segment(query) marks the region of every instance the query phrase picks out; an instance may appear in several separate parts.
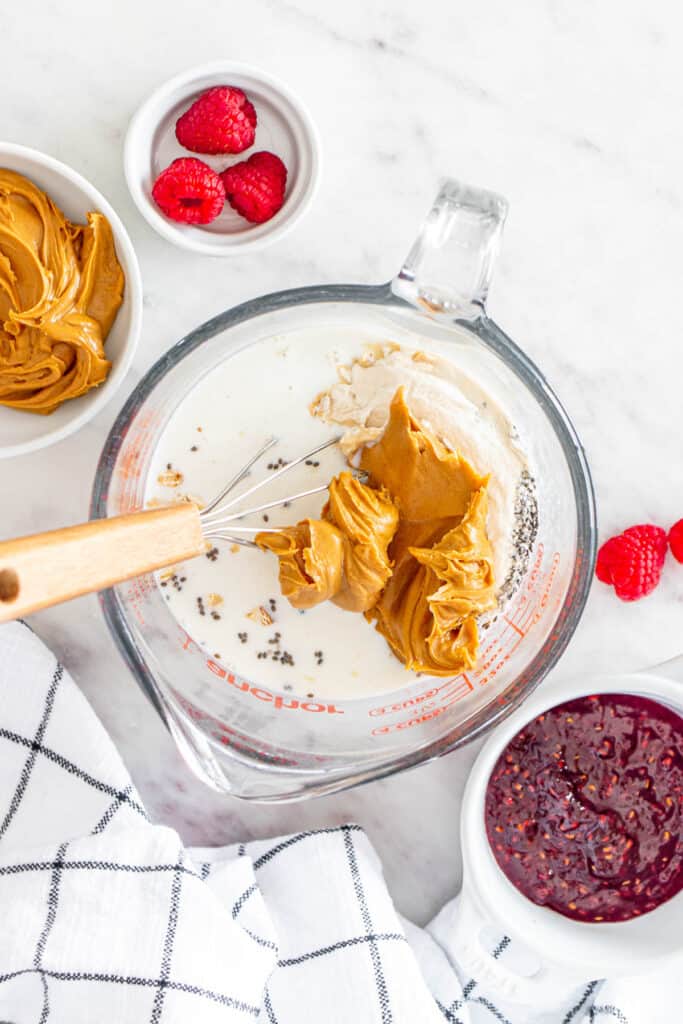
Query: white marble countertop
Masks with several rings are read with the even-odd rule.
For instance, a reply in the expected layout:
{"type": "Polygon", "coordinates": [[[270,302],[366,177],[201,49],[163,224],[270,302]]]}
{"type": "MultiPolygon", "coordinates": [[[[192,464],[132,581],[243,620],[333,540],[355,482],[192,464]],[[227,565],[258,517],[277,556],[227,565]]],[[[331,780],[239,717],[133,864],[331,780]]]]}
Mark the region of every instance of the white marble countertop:
{"type": "MultiPolygon", "coordinates": [[[[139,255],[145,288],[144,330],[134,370],[111,406],[76,436],[42,453],[1,463],[0,530],[5,537],[75,522],[86,516],[96,460],[108,428],[129,389],[168,346],[205,319],[247,297],[310,282],[383,282],[397,270],[434,195],[439,177],[448,174],[504,193],[511,207],[489,311],[544,370],[574,419],[592,464],[603,534],[644,520],[668,525],[683,515],[683,460],[680,454],[683,359],[676,309],[683,231],[680,129],[683,92],[678,41],[661,8],[535,0],[514,7],[491,0],[473,5],[431,0],[416,4],[353,0],[334,5],[305,0],[190,4],[188,0],[122,0],[114,6],[71,0],[57,6],[24,0],[17,15],[3,19],[3,138],[44,150],[80,170],[108,197],[125,221],[139,255]],[[287,81],[308,104],[321,130],[324,162],[322,185],[312,212],[290,236],[263,253],[234,260],[209,260],[174,248],[151,231],[132,205],[122,175],[121,148],[128,119],[152,88],[178,71],[220,56],[257,64],[287,81]]],[[[113,647],[94,597],[34,616],[32,624],[71,669],[118,746],[153,817],[177,828],[187,842],[211,845],[355,818],[367,828],[382,857],[399,908],[421,922],[455,891],[459,881],[458,802],[473,747],[410,773],[321,801],[275,807],[249,806],[211,792],[193,779],[113,647]]],[[[683,650],[683,568],[670,563],[659,591],[643,602],[625,606],[597,584],[577,633],[554,677],[591,669],[633,670],[683,650]]]]}

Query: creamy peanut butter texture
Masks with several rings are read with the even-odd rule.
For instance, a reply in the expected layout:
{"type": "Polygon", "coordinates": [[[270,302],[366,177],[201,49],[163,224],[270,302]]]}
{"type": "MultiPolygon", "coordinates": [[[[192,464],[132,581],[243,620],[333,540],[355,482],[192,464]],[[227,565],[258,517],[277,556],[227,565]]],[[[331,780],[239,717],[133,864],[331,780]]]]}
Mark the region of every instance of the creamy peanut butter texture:
{"type": "Polygon", "coordinates": [[[399,515],[396,506],[383,488],[375,489],[365,485],[348,472],[343,472],[329,483],[329,499],[322,512],[322,520],[304,520],[295,526],[259,534],[255,540],[261,547],[276,554],[280,561],[279,576],[282,593],[294,607],[308,609],[327,599],[348,611],[365,612],[373,607],[391,574],[388,547],[396,531],[399,515]]]}
{"type": "Polygon", "coordinates": [[[477,616],[496,606],[492,548],[487,535],[487,476],[481,476],[460,453],[450,450],[411,416],[402,387],[397,390],[391,402],[388,423],[377,441],[361,450],[360,465],[367,475],[367,485],[345,472],[330,483],[330,496],[319,520],[305,520],[292,527],[257,535],[256,543],[279,556],[281,593],[297,608],[309,608],[327,599],[350,611],[363,611],[408,669],[447,676],[475,665],[478,646],[477,616]]]}
{"type": "Polygon", "coordinates": [[[103,346],[122,301],[125,279],[116,254],[110,223],[100,212],[87,213],[87,225],[71,223],[48,195],[25,177],[7,169],[0,169],[0,404],[41,414],[52,413],[62,402],[80,395],[105,381],[111,367],[103,346]]]}

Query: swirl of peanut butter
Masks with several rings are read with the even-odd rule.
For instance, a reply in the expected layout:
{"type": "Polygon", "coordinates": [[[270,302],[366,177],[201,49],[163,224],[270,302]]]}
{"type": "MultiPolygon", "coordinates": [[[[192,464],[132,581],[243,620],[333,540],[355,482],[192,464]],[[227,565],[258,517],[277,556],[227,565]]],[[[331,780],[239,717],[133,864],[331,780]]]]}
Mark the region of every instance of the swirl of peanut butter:
{"type": "Polygon", "coordinates": [[[307,609],[328,599],[348,611],[365,611],[374,605],[391,572],[387,549],[398,524],[398,512],[386,492],[369,488],[348,472],[344,472],[330,482],[328,501],[322,512],[323,520],[304,520],[295,526],[276,531],[259,533],[254,540],[260,547],[278,555],[281,592],[295,608],[307,609]]]}
{"type": "Polygon", "coordinates": [[[341,587],[333,599],[335,604],[347,611],[364,612],[373,606],[391,574],[391,566],[388,554],[388,548],[396,531],[399,517],[397,508],[384,488],[374,489],[365,485],[348,472],[343,472],[330,483],[328,501],[323,509],[323,518],[337,528],[344,538],[344,557],[341,587]]]}
{"type": "Polygon", "coordinates": [[[468,462],[456,452],[450,450],[436,437],[422,428],[412,416],[406,403],[404,388],[399,388],[391,401],[388,423],[377,443],[366,447],[362,451],[360,465],[369,475],[372,485],[385,487],[399,506],[402,522],[433,522],[461,517],[467,509],[473,492],[486,484],[489,477],[478,474],[468,462]]]}
{"type": "Polygon", "coordinates": [[[484,486],[472,494],[468,508],[458,524],[445,532],[435,544],[425,547],[413,546],[408,540],[418,537],[421,531],[408,525],[397,538],[396,565],[393,575],[381,597],[368,616],[376,621],[376,627],[408,669],[436,675],[450,675],[474,667],[479,646],[476,616],[496,605],[492,550],[486,532],[487,490],[484,486]]]}
{"type": "Polygon", "coordinates": [[[331,482],[322,520],[306,520],[293,527],[256,536],[257,544],[279,555],[281,591],[296,608],[307,608],[328,599],[349,611],[363,611],[407,669],[442,676],[455,674],[475,666],[478,649],[477,616],[496,606],[493,553],[487,532],[488,476],[482,476],[460,454],[449,449],[411,416],[402,387],[398,389],[391,403],[388,423],[377,442],[362,449],[360,464],[369,477],[367,485],[345,472],[331,482]]]}
{"type": "Polygon", "coordinates": [[[377,443],[362,450],[361,466],[369,475],[371,485],[387,487],[399,509],[400,523],[389,552],[394,562],[392,575],[375,606],[366,613],[399,659],[410,669],[436,675],[453,675],[475,665],[479,643],[476,616],[496,605],[496,593],[493,577],[493,556],[486,529],[488,477],[478,473],[459,453],[451,451],[411,416],[401,387],[391,402],[388,424],[377,443]]]}
{"type": "Polygon", "coordinates": [[[116,254],[110,222],[100,213],[88,212],[86,225],[71,223],[47,194],[25,177],[7,169],[0,169],[0,404],[41,414],[52,413],[63,401],[80,395],[105,381],[111,366],[103,347],[123,298],[124,276],[116,254]]]}

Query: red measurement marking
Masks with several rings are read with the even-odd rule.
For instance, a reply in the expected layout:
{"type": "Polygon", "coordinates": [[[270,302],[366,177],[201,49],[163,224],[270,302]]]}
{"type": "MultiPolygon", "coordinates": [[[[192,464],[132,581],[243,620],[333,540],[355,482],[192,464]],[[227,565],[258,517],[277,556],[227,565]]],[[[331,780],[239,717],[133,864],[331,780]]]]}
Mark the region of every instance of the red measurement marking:
{"type": "MultiPolygon", "coordinates": [[[[445,713],[450,706],[467,696],[473,689],[473,684],[466,675],[462,675],[448,680],[437,689],[439,705],[435,706],[430,700],[415,709],[414,717],[396,722],[379,725],[372,729],[370,735],[374,737],[419,726],[445,713]]],[[[388,710],[394,706],[387,706],[388,710]]],[[[376,708],[374,714],[379,713],[376,708]]]]}
{"type": "Polygon", "coordinates": [[[506,623],[521,637],[525,635],[522,629],[506,616],[504,614],[503,618],[506,623]]]}

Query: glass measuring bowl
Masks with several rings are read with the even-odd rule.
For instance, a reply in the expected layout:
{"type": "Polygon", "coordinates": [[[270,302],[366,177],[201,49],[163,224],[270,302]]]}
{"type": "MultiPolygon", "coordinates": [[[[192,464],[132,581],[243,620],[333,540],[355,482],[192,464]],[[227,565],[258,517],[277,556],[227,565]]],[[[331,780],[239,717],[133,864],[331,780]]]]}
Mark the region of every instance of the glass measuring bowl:
{"type": "Polygon", "coordinates": [[[209,785],[244,798],[266,800],[293,799],[335,791],[430,760],[471,740],[510,713],[539,683],[561,655],[576,627],[588,595],[595,553],[595,513],[592,487],[584,453],[567,415],[539,371],[485,313],[485,301],[507,206],[498,195],[446,181],[399,275],[387,285],[312,287],[275,293],[240,305],[206,322],[171,348],[134,389],[110,432],[98,464],[91,505],[92,517],[122,514],[142,507],[153,452],[174,410],[199,379],[246,346],[307,326],[351,328],[447,353],[501,403],[523,438],[537,482],[539,526],[526,574],[516,594],[483,636],[477,669],[447,680],[406,675],[406,684],[392,694],[353,700],[307,701],[247,679],[212,658],[192,640],[169,611],[153,576],[138,577],[100,595],[106,621],[133,674],[156,706],[191,768],[209,785]]]}

